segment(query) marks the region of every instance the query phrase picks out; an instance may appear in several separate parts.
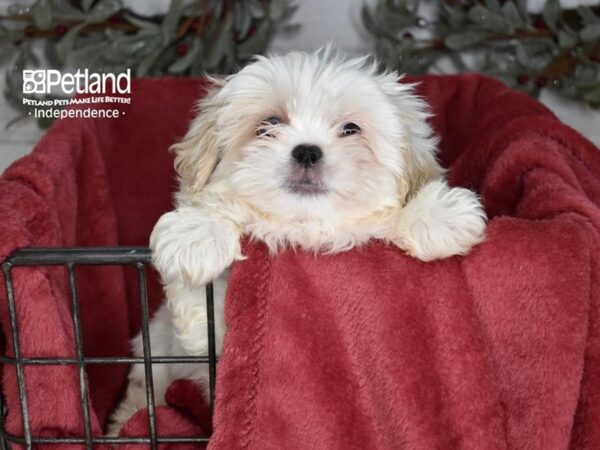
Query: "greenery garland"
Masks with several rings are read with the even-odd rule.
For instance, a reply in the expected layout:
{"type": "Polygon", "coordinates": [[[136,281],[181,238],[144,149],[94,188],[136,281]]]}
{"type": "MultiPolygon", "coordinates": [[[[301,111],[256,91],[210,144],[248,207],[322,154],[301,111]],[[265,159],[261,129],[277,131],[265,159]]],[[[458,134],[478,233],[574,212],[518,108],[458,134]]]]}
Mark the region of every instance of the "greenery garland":
{"type": "Polygon", "coordinates": [[[540,14],[532,14],[527,11],[525,0],[442,0],[438,2],[428,2],[416,0],[379,0],[373,8],[364,6],[362,16],[365,27],[375,39],[376,53],[384,64],[405,73],[419,74],[435,69],[445,57],[458,72],[470,71],[483,73],[496,77],[508,85],[537,96],[542,88],[551,89],[566,97],[585,102],[595,108],[600,107],[600,7],[583,7],[562,10],[558,0],[548,0],[540,14]],[[434,21],[424,18],[424,10],[433,4],[437,4],[434,21]]]}
{"type": "MultiPolygon", "coordinates": [[[[149,17],[140,15],[123,7],[121,0],[37,0],[29,5],[11,4],[6,15],[0,17],[0,65],[9,64],[4,95],[9,103],[26,117],[32,108],[23,104],[22,69],[42,66],[50,68],[81,67],[100,72],[120,72],[130,67],[135,76],[196,76],[205,72],[230,73],[255,54],[264,52],[277,26],[291,28],[288,22],[296,7],[291,0],[172,0],[167,14],[149,17]],[[34,42],[41,42],[42,54],[34,50],[34,42]]],[[[512,86],[537,96],[542,88],[549,88],[569,98],[585,102],[596,108],[600,107],[600,7],[583,7],[563,10],[558,0],[548,0],[541,14],[530,14],[526,8],[526,0],[443,0],[436,2],[421,0],[378,0],[374,7],[364,7],[362,16],[365,27],[375,39],[375,53],[386,66],[407,73],[417,74],[437,69],[443,59],[450,61],[456,70],[481,72],[495,77],[512,86]],[[424,9],[436,8],[435,20],[426,20],[424,9]]],[[[50,125],[47,119],[38,119],[40,126],[50,125]]],[[[54,99],[51,94],[43,99],[54,99]]]]}
{"type": "MultiPolygon", "coordinates": [[[[6,88],[4,94],[9,104],[23,114],[18,119],[29,116],[31,106],[23,105],[22,72],[23,68],[40,67],[59,69],[71,67],[86,68],[98,72],[121,72],[130,67],[134,76],[196,76],[205,72],[216,73],[229,73],[245,63],[252,55],[264,52],[277,26],[290,28],[289,19],[296,9],[291,0],[196,0],[192,1],[172,0],[167,14],[149,17],[143,16],[125,8],[120,0],[38,0],[30,5],[15,4],[8,7],[8,14],[0,17],[0,64],[10,64],[6,77],[6,88]],[[35,50],[34,42],[41,42],[43,50],[41,57],[35,50]]],[[[40,126],[48,126],[50,121],[46,119],[39,119],[40,126]]],[[[50,94],[43,99],[54,99],[50,94]]]]}

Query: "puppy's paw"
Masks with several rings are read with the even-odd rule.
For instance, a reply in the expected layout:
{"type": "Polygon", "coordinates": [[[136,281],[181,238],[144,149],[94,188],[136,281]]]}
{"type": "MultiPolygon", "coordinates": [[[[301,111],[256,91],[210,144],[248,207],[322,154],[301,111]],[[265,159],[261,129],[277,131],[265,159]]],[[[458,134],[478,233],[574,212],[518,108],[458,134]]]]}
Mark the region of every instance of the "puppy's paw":
{"type": "Polygon", "coordinates": [[[412,256],[424,261],[446,258],[455,255],[467,253],[472,247],[483,240],[486,221],[486,216],[482,206],[476,194],[464,188],[450,187],[442,180],[437,180],[424,185],[421,189],[405,206],[400,212],[399,221],[395,226],[392,238],[393,242],[412,256]]]}
{"type": "Polygon", "coordinates": [[[165,214],[157,222],[150,238],[150,246],[153,252],[153,263],[161,275],[164,284],[169,284],[178,281],[190,286],[198,286],[203,285],[213,280],[223,272],[236,259],[242,259],[240,245],[240,233],[237,227],[231,222],[208,212],[194,208],[180,208],[165,214]]]}

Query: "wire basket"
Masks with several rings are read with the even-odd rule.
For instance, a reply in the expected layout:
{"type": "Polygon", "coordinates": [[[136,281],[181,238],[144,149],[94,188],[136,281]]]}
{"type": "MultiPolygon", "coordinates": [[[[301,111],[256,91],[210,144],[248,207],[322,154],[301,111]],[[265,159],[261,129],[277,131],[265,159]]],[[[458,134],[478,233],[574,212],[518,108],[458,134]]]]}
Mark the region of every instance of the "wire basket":
{"type": "Polygon", "coordinates": [[[206,444],[211,436],[157,436],[152,364],[179,364],[200,363],[209,365],[209,395],[211,416],[214,408],[214,393],[217,358],[216,354],[213,287],[211,283],[206,285],[208,348],[208,356],[152,356],[149,329],[149,312],[147,288],[147,268],[151,258],[150,249],[143,247],[105,247],[101,248],[28,248],[14,251],[2,264],[8,307],[10,330],[3,330],[12,337],[12,357],[7,355],[5,345],[1,347],[0,363],[16,367],[23,435],[13,435],[6,430],[7,404],[0,396],[0,448],[5,449],[11,448],[10,444],[17,444],[29,449],[38,444],[55,444],[59,449],[61,444],[78,444],[90,449],[99,444],[148,444],[150,448],[157,449],[159,444],[188,443],[206,444]],[[122,356],[118,357],[88,357],[84,351],[79,299],[77,289],[76,267],[85,265],[111,265],[132,266],[136,268],[141,311],[141,331],[143,346],[143,357],[122,356]],[[11,273],[13,268],[23,266],[63,266],[67,270],[73,328],[75,340],[75,358],[29,358],[22,355],[20,344],[19,325],[16,312],[16,304],[19,300],[15,295],[11,273]],[[150,435],[134,437],[109,437],[92,435],[89,393],[86,367],[96,364],[143,364],[145,368],[146,394],[150,435]],[[33,435],[30,426],[24,367],[31,365],[40,366],[69,365],[76,366],[78,370],[82,417],[81,422],[84,432],[82,436],[45,437],[33,435]]]}

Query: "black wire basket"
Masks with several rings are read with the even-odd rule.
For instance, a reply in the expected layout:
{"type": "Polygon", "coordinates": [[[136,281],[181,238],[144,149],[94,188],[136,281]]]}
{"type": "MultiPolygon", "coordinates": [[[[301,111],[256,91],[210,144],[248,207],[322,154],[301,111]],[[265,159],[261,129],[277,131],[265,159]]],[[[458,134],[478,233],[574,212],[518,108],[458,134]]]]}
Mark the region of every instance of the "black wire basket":
{"type": "Polygon", "coordinates": [[[149,312],[147,286],[147,269],[151,258],[150,249],[143,247],[105,247],[101,248],[31,248],[15,250],[2,264],[9,317],[10,329],[2,331],[12,339],[12,356],[8,356],[6,341],[3,335],[0,359],[3,367],[11,366],[16,369],[23,435],[13,435],[6,430],[6,417],[9,412],[5,400],[0,395],[0,449],[9,449],[14,444],[30,449],[37,445],[56,445],[57,450],[62,445],[82,445],[89,449],[100,444],[146,444],[152,449],[157,449],[159,444],[204,444],[209,441],[210,435],[194,436],[157,436],[152,365],[161,364],[201,363],[209,365],[209,395],[211,416],[214,409],[214,396],[217,358],[216,354],[214,312],[212,283],[206,286],[208,346],[208,356],[152,356],[149,331],[149,312]],[[141,317],[141,331],[143,346],[143,357],[122,356],[118,357],[90,357],[85,354],[83,342],[80,308],[75,267],[84,265],[110,265],[133,266],[137,272],[141,317]],[[63,266],[67,270],[73,328],[76,348],[74,358],[30,358],[23,356],[20,345],[19,323],[16,312],[16,305],[20,300],[16,295],[13,285],[12,268],[23,266],[63,266]],[[90,417],[90,407],[87,366],[99,364],[143,364],[145,369],[146,393],[149,427],[149,435],[134,437],[109,437],[93,435],[90,417]],[[65,436],[47,437],[37,436],[32,433],[29,421],[28,399],[26,392],[27,379],[24,370],[26,366],[57,366],[72,365],[78,368],[83,436],[65,436]]]}

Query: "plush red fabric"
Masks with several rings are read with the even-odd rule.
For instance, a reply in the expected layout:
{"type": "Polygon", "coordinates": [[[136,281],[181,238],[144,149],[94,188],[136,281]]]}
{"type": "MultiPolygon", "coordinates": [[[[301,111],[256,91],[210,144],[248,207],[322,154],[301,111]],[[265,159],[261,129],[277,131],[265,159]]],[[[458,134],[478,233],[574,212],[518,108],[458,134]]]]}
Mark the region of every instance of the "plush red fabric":
{"type": "MultiPolygon", "coordinates": [[[[452,183],[480,191],[490,218],[487,241],[467,256],[424,264],[377,242],[341,255],[316,257],[290,251],[271,259],[261,244],[244,244],[247,260],[234,265],[226,307],[228,330],[218,372],[214,434],[209,449],[293,449],[298,448],[355,449],[426,448],[505,449],[600,448],[600,334],[599,313],[600,155],[594,146],[560,122],[540,104],[489,79],[468,75],[453,77],[425,77],[420,88],[436,114],[431,123],[442,138],[440,158],[452,183]]],[[[203,87],[196,81],[167,79],[135,82],[133,101],[122,120],[57,122],[30,156],[14,164],[0,180],[0,210],[10,212],[0,223],[0,259],[18,246],[144,245],[155,219],[169,208],[169,196],[175,186],[167,146],[184,133],[192,103],[203,87]]],[[[127,354],[126,339],[140,329],[134,272],[115,267],[81,271],[80,282],[86,353],[92,355],[127,354]]],[[[59,269],[32,268],[14,270],[23,354],[27,356],[73,356],[74,350],[64,273],[59,269]]],[[[76,369],[69,367],[25,368],[32,426],[35,435],[82,435],[76,369]]],[[[159,409],[159,433],[170,434],[197,432],[207,414],[192,384],[173,385],[168,408],[159,409]]],[[[126,368],[91,366],[88,370],[95,434],[99,432],[122,391],[126,368]]],[[[3,372],[10,431],[21,433],[14,369],[3,372]]],[[[140,412],[127,424],[124,434],[147,433],[145,412],[140,412]]],[[[152,306],[160,300],[160,288],[151,284],[152,306]]],[[[1,325],[8,331],[4,310],[1,325]]]]}
{"type": "MultiPolygon", "coordinates": [[[[121,118],[104,120],[72,119],[57,121],[28,156],[12,164],[0,179],[0,261],[18,247],[45,247],[146,245],[153,225],[161,214],[171,209],[171,196],[176,187],[172,158],[167,148],[184,134],[192,117],[194,103],[207,85],[202,80],[167,79],[139,80],[133,82],[131,105],[120,106],[124,114],[121,118]]],[[[85,352],[87,356],[127,356],[130,351],[128,341],[140,330],[140,312],[136,270],[132,267],[86,267],[77,270],[85,352]]],[[[22,354],[26,357],[75,357],[75,349],[66,274],[64,268],[13,268],[17,313],[19,318],[22,354]]],[[[36,436],[83,436],[77,368],[68,366],[25,367],[26,386],[32,434],[36,436]]],[[[94,434],[101,435],[107,419],[121,397],[129,368],[122,365],[90,365],[87,369],[91,398],[91,415],[94,434]]],[[[15,368],[4,366],[2,381],[8,407],[7,428],[12,434],[23,435],[15,368]]],[[[7,338],[6,351],[13,356],[5,293],[3,287],[0,291],[2,327],[7,338]]],[[[162,298],[161,288],[154,273],[149,274],[149,294],[152,311],[158,306],[162,298]]]]}

